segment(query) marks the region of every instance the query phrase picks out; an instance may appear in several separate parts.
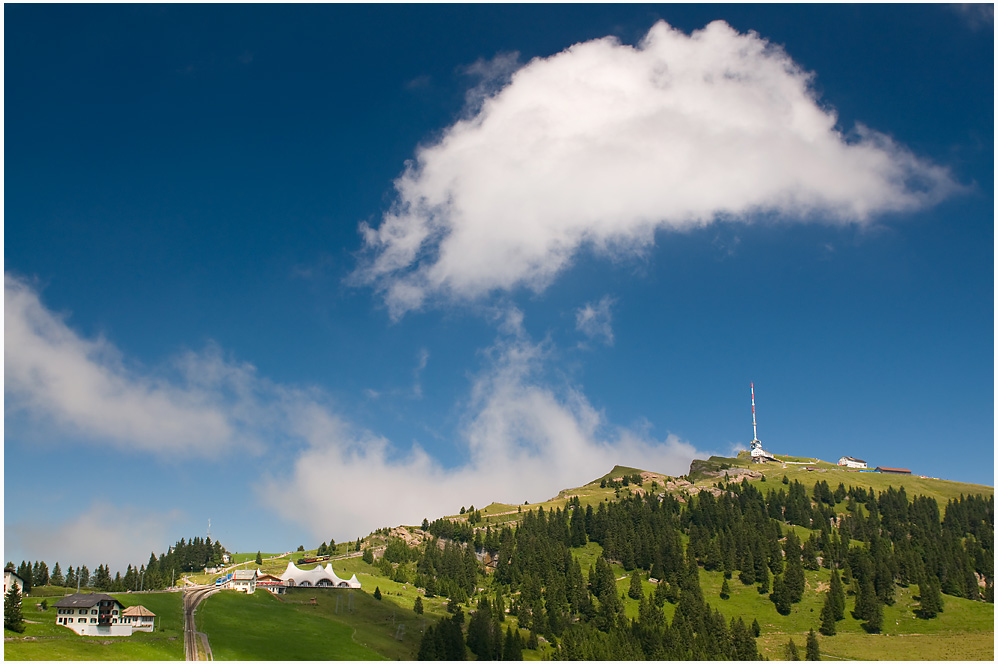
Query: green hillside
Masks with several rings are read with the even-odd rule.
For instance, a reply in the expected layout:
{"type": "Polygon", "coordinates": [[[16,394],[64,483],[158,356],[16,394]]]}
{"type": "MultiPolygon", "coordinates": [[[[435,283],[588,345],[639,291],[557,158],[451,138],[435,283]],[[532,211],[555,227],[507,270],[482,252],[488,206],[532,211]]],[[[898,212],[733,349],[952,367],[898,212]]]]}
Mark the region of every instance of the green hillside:
{"type": "MultiPolygon", "coordinates": [[[[278,598],[262,590],[250,596],[225,590],[208,598],[198,611],[198,629],[207,633],[215,660],[416,659],[426,633],[463,615],[460,630],[472,648],[472,620],[483,598],[502,607],[496,633],[518,635],[524,660],[552,659],[567,653],[593,653],[613,642],[623,658],[659,653],[658,659],[680,659],[676,652],[722,659],[707,641],[691,650],[649,651],[647,625],[657,610],[665,627],[676,623],[688,584],[695,583],[702,601],[708,616],[718,611],[737,638],[733,619],[760,626],[753,650],[759,658],[786,659],[786,643],[792,638],[803,656],[809,630],[818,628],[834,565],[856,580],[846,587],[844,616],[835,623],[835,635],[817,637],[822,655],[833,660],[994,660],[993,562],[993,488],[921,477],[850,471],[820,460],[755,464],[745,455],[696,461],[685,476],[677,477],[621,466],[583,486],[563,490],[548,501],[525,505],[493,504],[432,521],[426,531],[416,525],[381,530],[362,539],[361,548],[372,553],[367,563],[352,542],[336,545],[329,562],[340,577],[358,576],[361,590],[295,589],[278,598]],[[755,564],[745,551],[768,555],[767,565],[789,575],[790,560],[774,559],[771,548],[758,549],[774,527],[784,550],[795,537],[797,554],[807,566],[809,545],[823,562],[803,571],[802,596],[781,614],[770,595],[777,576],[743,581],[744,570],[755,564]],[[928,509],[915,496],[930,498],[938,507],[937,521],[941,523],[951,500],[960,511],[938,535],[927,538],[916,529],[913,542],[946,543],[941,550],[910,553],[902,543],[882,547],[900,529],[917,528],[894,511],[902,486],[913,515],[928,509]],[[872,634],[863,616],[852,615],[862,590],[859,576],[882,572],[891,580],[881,601],[882,625],[872,634]],[[921,556],[927,556],[946,585],[942,612],[930,619],[919,617],[921,556]],[[627,530],[658,510],[673,514],[665,531],[627,530]],[[680,548],[670,570],[655,567],[671,536],[680,548]],[[782,518],[738,513],[754,503],[786,513],[782,518]],[[842,483],[842,496],[824,504],[814,485],[834,491],[842,483]],[[873,571],[845,570],[866,556],[874,561],[873,571]],[[620,617],[606,622],[602,607],[615,603],[620,617]],[[568,571],[559,550],[578,566],[581,578],[568,571]],[[574,609],[573,586],[590,599],[574,609]],[[612,578],[612,591],[600,585],[599,574],[612,578]],[[728,548],[743,552],[722,564],[728,548]],[[846,539],[837,550],[828,534],[846,539]],[[787,500],[776,509],[767,500],[787,500]],[[424,612],[413,611],[418,598],[424,612]],[[971,580],[974,567],[984,571],[971,580]]],[[[162,631],[112,641],[79,637],[54,624],[54,614],[34,608],[51,588],[39,588],[39,596],[25,598],[25,617],[32,622],[23,635],[5,631],[5,659],[183,659],[180,594],[121,595],[125,605],[142,603],[162,618],[162,631]]],[[[316,553],[312,550],[254,560],[256,553],[235,555],[242,566],[280,574],[290,560],[316,553]]],[[[212,582],[211,575],[191,575],[196,582],[212,582]]]]}

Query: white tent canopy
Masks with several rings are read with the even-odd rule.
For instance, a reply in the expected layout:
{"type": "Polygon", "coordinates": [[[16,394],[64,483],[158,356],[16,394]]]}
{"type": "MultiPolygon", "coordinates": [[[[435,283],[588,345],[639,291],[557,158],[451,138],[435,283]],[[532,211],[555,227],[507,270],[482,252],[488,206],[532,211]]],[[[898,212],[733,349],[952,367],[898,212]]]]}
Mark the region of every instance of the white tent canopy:
{"type": "Polygon", "coordinates": [[[362,587],[355,574],[348,580],[341,579],[334,573],[331,564],[327,564],[325,568],[319,565],[312,569],[304,570],[297,568],[293,562],[289,562],[285,571],[280,577],[289,587],[322,587],[345,588],[358,588],[362,587]]]}

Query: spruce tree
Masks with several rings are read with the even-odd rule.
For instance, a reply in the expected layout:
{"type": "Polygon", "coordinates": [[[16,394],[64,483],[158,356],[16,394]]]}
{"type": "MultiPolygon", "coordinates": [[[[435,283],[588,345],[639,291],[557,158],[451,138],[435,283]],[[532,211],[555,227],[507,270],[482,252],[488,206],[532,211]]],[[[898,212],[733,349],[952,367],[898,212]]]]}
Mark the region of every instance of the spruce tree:
{"type": "Polygon", "coordinates": [[[921,618],[930,619],[935,617],[941,610],[941,598],[938,586],[934,576],[925,575],[925,578],[919,584],[919,593],[920,599],[918,613],[921,618]]]}
{"type": "Polygon", "coordinates": [[[730,589],[728,584],[727,579],[723,579],[719,595],[721,599],[728,599],[730,596],[730,589]]]}
{"type": "Polygon", "coordinates": [[[826,593],[824,604],[820,616],[821,622],[819,630],[824,636],[831,636],[835,634],[836,630],[834,612],[834,601],[830,591],[826,593]]]}
{"type": "Polygon", "coordinates": [[[770,575],[768,566],[764,565],[759,580],[759,585],[758,592],[764,595],[769,593],[770,589],[770,575]]]}
{"type": "Polygon", "coordinates": [[[792,638],[791,638],[788,643],[786,647],[786,657],[788,661],[800,661],[800,656],[797,648],[792,638]]]}
{"type": "Polygon", "coordinates": [[[9,591],[5,594],[4,609],[4,623],[5,629],[21,633],[25,630],[25,625],[22,614],[21,597],[20,589],[17,583],[13,583],[9,591]]]}
{"type": "Polygon", "coordinates": [[[630,584],[628,594],[629,598],[640,600],[643,596],[641,581],[639,570],[635,570],[632,574],[630,580],[630,584]]]}
{"type": "Polygon", "coordinates": [[[262,559],[262,555],[260,551],[256,554],[255,563],[258,565],[262,565],[263,561],[262,559]]]}
{"type": "Polygon", "coordinates": [[[65,578],[62,573],[60,566],[58,562],[56,562],[51,573],[49,582],[50,581],[51,585],[62,586],[65,584],[65,578]]]}
{"type": "Polygon", "coordinates": [[[881,629],[883,620],[883,606],[875,596],[870,606],[866,621],[862,626],[868,633],[879,633],[881,629]]]}
{"type": "Polygon", "coordinates": [[[761,629],[757,619],[753,619],[753,622],[751,627],[753,636],[756,637],[760,637],[761,629]]]}
{"type": "Polygon", "coordinates": [[[836,621],[843,619],[845,612],[845,596],[844,587],[837,570],[832,571],[829,593],[832,599],[833,607],[833,616],[836,621]]]}
{"type": "Polygon", "coordinates": [[[423,614],[423,605],[421,597],[417,596],[415,599],[413,609],[416,614],[421,615],[423,614]]]}
{"type": "Polygon", "coordinates": [[[382,598],[382,594],[379,587],[377,585],[373,594],[374,599],[379,600],[383,599],[382,598]]]}
{"type": "Polygon", "coordinates": [[[786,564],[786,568],[783,577],[785,586],[791,603],[795,603],[800,602],[803,597],[805,586],[805,580],[803,568],[800,558],[796,555],[791,554],[786,564]]]}
{"type": "Polygon", "coordinates": [[[790,596],[783,579],[782,575],[775,575],[773,582],[773,591],[769,597],[774,603],[778,612],[782,615],[789,615],[791,608],[790,596]]]}
{"type": "Polygon", "coordinates": [[[811,629],[808,635],[806,645],[806,661],[821,661],[818,639],[813,629],[811,629]]]}

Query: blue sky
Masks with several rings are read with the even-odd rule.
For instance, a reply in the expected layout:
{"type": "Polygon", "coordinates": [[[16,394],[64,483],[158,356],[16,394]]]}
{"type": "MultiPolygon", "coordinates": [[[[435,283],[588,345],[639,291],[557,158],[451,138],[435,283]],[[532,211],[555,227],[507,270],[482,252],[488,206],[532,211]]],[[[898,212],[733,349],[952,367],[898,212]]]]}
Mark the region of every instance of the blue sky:
{"type": "Polygon", "coordinates": [[[769,451],[835,460],[844,454],[949,479],[993,485],[993,11],[990,6],[635,5],[479,6],[118,6],[8,5],[5,9],[5,558],[123,567],[207,528],[231,550],[282,551],[456,512],[462,505],[542,500],[599,476],[617,463],[682,475],[692,458],[744,449],[752,437],[748,382],[755,382],[760,436],[769,451]]]}

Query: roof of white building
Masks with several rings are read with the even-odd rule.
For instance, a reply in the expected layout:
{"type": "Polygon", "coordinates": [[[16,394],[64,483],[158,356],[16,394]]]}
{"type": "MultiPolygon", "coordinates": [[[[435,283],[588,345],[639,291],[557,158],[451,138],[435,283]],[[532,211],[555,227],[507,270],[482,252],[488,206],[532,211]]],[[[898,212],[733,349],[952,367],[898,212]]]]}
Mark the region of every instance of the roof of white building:
{"type": "Polygon", "coordinates": [[[252,580],[256,578],[257,574],[256,570],[250,570],[240,569],[233,572],[232,580],[252,580]]]}
{"type": "Polygon", "coordinates": [[[127,616],[150,617],[155,617],[155,614],[145,607],[140,605],[128,607],[123,610],[122,615],[127,616]]]}
{"type": "Polygon", "coordinates": [[[54,607],[61,608],[86,608],[96,606],[99,602],[107,600],[112,601],[122,606],[120,601],[110,595],[102,593],[77,593],[62,598],[53,604],[54,607]]]}
{"type": "Polygon", "coordinates": [[[325,581],[335,587],[361,588],[361,585],[355,574],[348,580],[341,579],[333,572],[332,565],[328,563],[325,568],[318,564],[314,569],[304,570],[297,568],[293,562],[289,562],[285,572],[281,575],[281,579],[290,585],[300,586],[305,582],[312,586],[318,586],[320,581],[325,581]]]}

